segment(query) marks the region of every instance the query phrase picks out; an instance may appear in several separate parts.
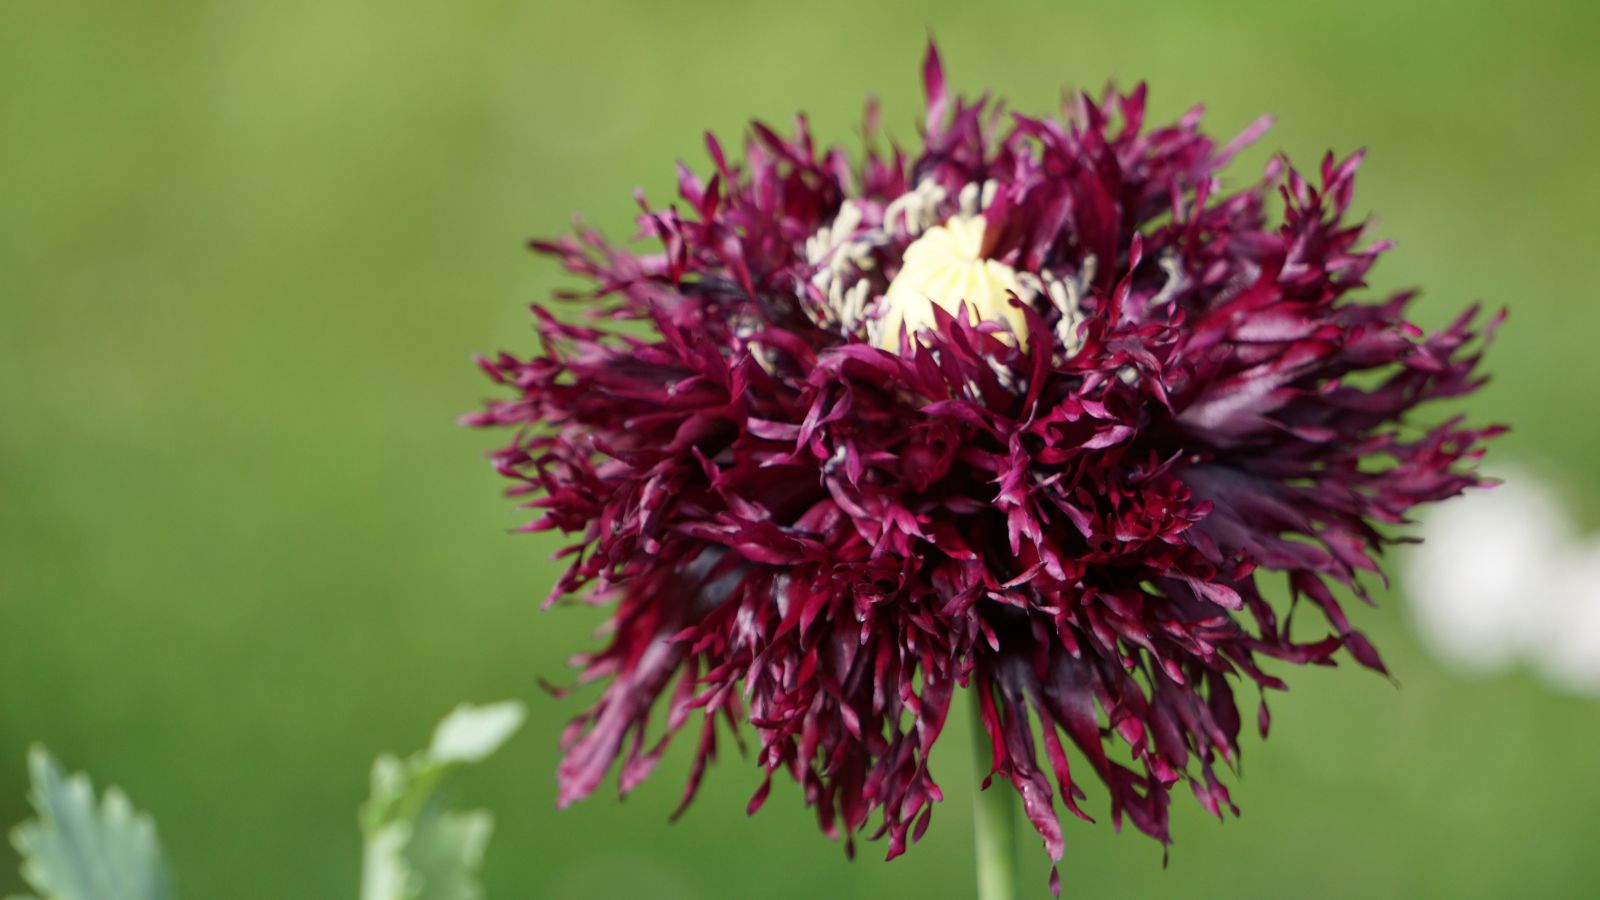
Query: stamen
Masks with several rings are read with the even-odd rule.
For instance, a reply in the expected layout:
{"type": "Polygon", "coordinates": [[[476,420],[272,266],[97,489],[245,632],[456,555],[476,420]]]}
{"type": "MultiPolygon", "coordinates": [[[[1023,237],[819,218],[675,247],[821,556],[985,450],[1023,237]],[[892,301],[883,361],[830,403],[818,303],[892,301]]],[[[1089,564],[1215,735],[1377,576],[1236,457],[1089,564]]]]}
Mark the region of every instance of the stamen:
{"type": "Polygon", "coordinates": [[[892,201],[884,210],[884,229],[892,229],[898,221],[905,234],[916,236],[935,224],[939,218],[939,209],[949,195],[935,180],[925,178],[912,190],[892,201]]]}

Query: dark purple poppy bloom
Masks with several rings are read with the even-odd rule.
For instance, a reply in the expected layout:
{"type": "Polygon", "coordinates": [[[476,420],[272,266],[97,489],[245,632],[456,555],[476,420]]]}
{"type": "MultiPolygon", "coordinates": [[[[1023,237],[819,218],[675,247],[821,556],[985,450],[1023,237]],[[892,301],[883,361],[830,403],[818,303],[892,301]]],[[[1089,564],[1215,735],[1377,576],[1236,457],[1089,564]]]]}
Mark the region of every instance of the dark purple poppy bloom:
{"type": "Polygon", "coordinates": [[[1003,114],[994,104],[950,96],[933,50],[923,68],[928,103],[920,153],[881,147],[875,107],[868,107],[864,156],[815,147],[802,117],[788,138],[757,122],[739,160],[709,136],[710,173],[679,167],[680,202],[638,217],[651,252],[624,251],[591,232],[533,245],[587,281],[584,325],[534,307],[542,350],[482,362],[508,393],[468,422],[516,430],[494,463],[539,515],[526,529],[572,534],[571,563],[552,594],[616,605],[607,647],[580,660],[582,681],[605,680],[604,695],[568,729],[559,779],[562,806],[587,796],[615,766],[624,793],[639,783],[698,710],[699,749],[683,800],[688,803],[716,746],[718,717],[755,728],[764,778],[749,807],[758,808],[780,769],[796,779],[829,836],[872,827],[894,857],[923,833],[940,792],[928,764],[957,687],[972,688],[993,748],[992,775],[1014,786],[1053,860],[1064,852],[1057,806],[1087,820],[1077,782],[1090,773],[1108,786],[1112,815],[1167,843],[1169,791],[1183,780],[1212,814],[1232,805],[1217,770],[1239,758],[1239,686],[1283,689],[1267,662],[1331,665],[1340,651],[1381,672],[1380,656],[1348,619],[1336,594],[1366,596],[1359,581],[1412,507],[1479,483],[1469,468],[1496,429],[1410,422],[1417,405],[1478,387],[1475,310],[1433,335],[1405,321],[1409,295],[1362,300],[1363,278],[1386,244],[1362,244],[1363,224],[1346,221],[1359,154],[1303,174],[1274,158],[1257,182],[1229,189],[1218,173],[1268,126],[1264,119],[1221,147],[1201,130],[1199,108],[1170,125],[1147,125],[1144,89],[1073,98],[1059,119],[1003,114]],[[1319,608],[1331,629],[1323,640],[1296,642],[1260,587],[1265,573],[1281,573],[1293,598],[1319,608]],[[1068,741],[1089,767],[1069,771],[1068,741]],[[651,708],[666,716],[652,736],[651,708]]]}

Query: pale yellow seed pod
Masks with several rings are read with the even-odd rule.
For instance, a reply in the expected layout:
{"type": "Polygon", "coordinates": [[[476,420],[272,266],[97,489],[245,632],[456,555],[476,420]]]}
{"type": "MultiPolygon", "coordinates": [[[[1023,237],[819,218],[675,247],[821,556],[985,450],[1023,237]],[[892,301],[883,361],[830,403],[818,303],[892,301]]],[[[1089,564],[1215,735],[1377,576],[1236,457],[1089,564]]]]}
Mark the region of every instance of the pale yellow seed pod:
{"type": "Polygon", "coordinates": [[[1010,293],[1026,296],[1015,271],[1002,262],[980,258],[986,222],[981,215],[952,217],[942,225],[931,227],[906,249],[900,271],[891,282],[884,297],[875,345],[891,351],[898,351],[902,325],[911,336],[935,326],[934,305],[954,315],[965,300],[970,322],[993,321],[1005,324],[1021,343],[1026,342],[1027,326],[1023,312],[1009,303],[1010,293]]]}

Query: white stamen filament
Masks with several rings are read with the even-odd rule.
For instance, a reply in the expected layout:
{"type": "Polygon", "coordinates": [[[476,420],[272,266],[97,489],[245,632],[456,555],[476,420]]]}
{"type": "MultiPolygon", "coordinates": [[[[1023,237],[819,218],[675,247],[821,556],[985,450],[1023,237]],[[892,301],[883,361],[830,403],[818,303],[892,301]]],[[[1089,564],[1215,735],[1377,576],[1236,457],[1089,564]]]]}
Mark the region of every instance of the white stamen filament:
{"type": "Polygon", "coordinates": [[[855,201],[846,199],[832,225],[820,229],[806,243],[807,260],[816,270],[811,282],[827,296],[823,313],[831,315],[834,323],[847,330],[855,330],[865,319],[870,286],[866,280],[860,280],[846,288],[847,280],[852,272],[865,272],[875,267],[871,254],[874,243],[858,239],[857,233],[863,221],[863,212],[855,201]]]}
{"type": "Polygon", "coordinates": [[[888,204],[884,212],[884,228],[892,228],[898,221],[906,234],[916,236],[938,222],[938,210],[947,197],[946,191],[932,179],[924,179],[914,188],[888,204]]]}

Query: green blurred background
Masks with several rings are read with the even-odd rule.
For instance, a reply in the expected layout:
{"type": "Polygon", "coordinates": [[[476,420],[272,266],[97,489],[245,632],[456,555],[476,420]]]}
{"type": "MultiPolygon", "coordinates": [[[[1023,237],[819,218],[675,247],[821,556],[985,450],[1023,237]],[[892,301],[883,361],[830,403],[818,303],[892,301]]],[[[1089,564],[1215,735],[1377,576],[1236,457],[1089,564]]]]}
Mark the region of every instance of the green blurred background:
{"type": "MultiPolygon", "coordinates": [[[[1061,86],[1148,79],[1162,116],[1204,99],[1222,136],[1271,110],[1280,123],[1248,165],[1281,148],[1309,164],[1325,148],[1371,148],[1358,201],[1400,245],[1375,272],[1377,288],[1425,285],[1419,318],[1433,325],[1477,297],[1514,312],[1490,360],[1496,382],[1469,409],[1516,426],[1495,452],[1562,470],[1588,527],[1600,526],[1595,285],[1600,4],[1074,2],[1070,4],[670,3],[66,2],[0,5],[0,822],[24,818],[24,747],[37,739],[156,814],[185,898],[352,898],[359,872],[354,814],[375,752],[421,746],[432,723],[456,702],[515,696],[530,702],[533,721],[499,758],[457,785],[463,801],[493,806],[500,823],[485,872],[491,898],[954,897],[970,893],[968,741],[952,730],[935,761],[948,795],[925,842],[890,865],[870,843],[854,864],[818,833],[789,784],[751,821],[742,807],[758,781],[750,760],[727,754],[684,821],[667,824],[686,764],[683,745],[625,805],[606,791],[567,813],[553,810],[557,727],[580,706],[540,694],[535,677],[563,678],[568,654],[591,646],[596,610],[536,610],[554,574],[550,540],[506,534],[520,519],[481,456],[500,438],[453,425],[487,391],[471,353],[532,346],[525,306],[560,281],[554,266],[524,254],[523,238],[560,232],[577,209],[616,235],[629,230],[634,185],[666,200],[678,157],[700,166],[703,129],[735,136],[750,115],[782,122],[803,107],[829,140],[852,141],[864,94],[877,91],[896,134],[910,138],[920,107],[918,63],[930,29],[960,90],[998,89],[1022,109],[1052,109],[1061,86]]],[[[1394,595],[1356,616],[1385,650],[1400,686],[1352,667],[1294,673],[1292,694],[1275,696],[1272,740],[1248,739],[1235,794],[1245,816],[1219,825],[1179,791],[1171,865],[1146,837],[1069,822],[1065,881],[1069,897],[1590,897],[1600,883],[1600,702],[1560,695],[1528,675],[1462,678],[1429,661],[1394,595]]],[[[1044,893],[1043,855],[1029,855],[1028,884],[1044,893]]],[[[21,886],[1,864],[0,893],[21,886]]]]}

